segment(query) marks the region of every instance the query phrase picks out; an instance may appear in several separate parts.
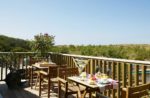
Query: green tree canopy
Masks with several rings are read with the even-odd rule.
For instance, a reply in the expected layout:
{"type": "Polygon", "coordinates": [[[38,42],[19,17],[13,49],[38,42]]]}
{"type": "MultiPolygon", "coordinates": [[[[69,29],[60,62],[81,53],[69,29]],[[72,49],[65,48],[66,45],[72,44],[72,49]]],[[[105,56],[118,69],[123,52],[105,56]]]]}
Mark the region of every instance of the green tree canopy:
{"type": "Polygon", "coordinates": [[[14,51],[12,52],[16,51],[19,52],[23,52],[30,51],[31,50],[29,46],[29,41],[21,39],[9,37],[2,35],[0,35],[0,51],[3,52],[7,52],[14,51]]]}
{"type": "Polygon", "coordinates": [[[45,55],[45,53],[49,52],[51,48],[54,44],[54,36],[52,35],[48,35],[47,33],[43,34],[41,33],[36,35],[35,34],[34,39],[31,43],[32,50],[39,53],[38,56],[40,56],[44,57],[45,55]]]}

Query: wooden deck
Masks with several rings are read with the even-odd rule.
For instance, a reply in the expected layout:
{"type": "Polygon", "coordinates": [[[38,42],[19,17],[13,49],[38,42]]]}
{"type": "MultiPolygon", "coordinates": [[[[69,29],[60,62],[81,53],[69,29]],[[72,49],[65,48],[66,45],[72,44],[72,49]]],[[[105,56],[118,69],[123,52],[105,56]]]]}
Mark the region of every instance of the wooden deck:
{"type": "MultiPolygon", "coordinates": [[[[42,89],[42,93],[41,97],[38,96],[39,92],[38,93],[38,88],[34,89],[36,88],[34,86],[32,90],[31,87],[27,87],[16,89],[12,89],[14,90],[8,89],[8,88],[5,82],[4,81],[0,81],[0,98],[1,98],[1,96],[4,98],[48,98],[47,95],[47,89],[43,90],[42,89]]],[[[51,90],[50,98],[58,98],[58,96],[57,89],[54,90],[56,91],[51,90]]],[[[75,98],[75,95],[71,95],[69,96],[67,97],[69,98],[75,98]]],[[[63,96],[63,94],[61,98],[65,98],[63,96]]]]}
{"type": "MultiPolygon", "coordinates": [[[[40,97],[38,95],[38,90],[37,89],[35,90],[36,89],[31,89],[31,87],[27,87],[13,90],[9,89],[8,88],[4,81],[0,81],[0,94],[4,97],[2,98],[47,98],[47,92],[45,91],[42,92],[42,96],[40,97]]],[[[58,98],[58,94],[53,92],[52,90],[51,97],[52,98],[58,98]]]]}

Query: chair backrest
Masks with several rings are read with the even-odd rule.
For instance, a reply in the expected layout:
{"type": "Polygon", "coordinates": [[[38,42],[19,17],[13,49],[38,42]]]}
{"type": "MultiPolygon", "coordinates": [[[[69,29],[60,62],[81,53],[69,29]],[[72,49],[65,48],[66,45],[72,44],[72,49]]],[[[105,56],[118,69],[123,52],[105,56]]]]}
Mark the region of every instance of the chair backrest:
{"type": "Polygon", "coordinates": [[[59,68],[66,68],[67,66],[67,64],[63,64],[59,65],[59,68]]]}
{"type": "Polygon", "coordinates": [[[31,58],[29,63],[30,63],[30,65],[34,64],[39,61],[33,58],[31,58]]]}
{"type": "Polygon", "coordinates": [[[69,68],[65,67],[67,68],[59,68],[58,71],[58,76],[61,78],[65,79],[70,76],[75,76],[79,75],[79,73],[78,68],[69,68]]]}
{"type": "Polygon", "coordinates": [[[72,76],[78,76],[79,74],[78,68],[77,67],[75,68],[68,68],[67,73],[67,77],[72,76]]]}
{"type": "Polygon", "coordinates": [[[56,78],[58,74],[58,70],[57,72],[58,67],[56,66],[49,66],[48,72],[51,79],[52,78],[56,78]]]}
{"type": "Polygon", "coordinates": [[[64,79],[66,79],[67,71],[66,67],[64,68],[59,68],[58,71],[58,77],[64,79]]]}
{"type": "Polygon", "coordinates": [[[126,98],[139,98],[150,94],[147,92],[150,92],[150,83],[146,84],[144,84],[134,87],[128,87],[127,90],[127,94],[126,98]]]}

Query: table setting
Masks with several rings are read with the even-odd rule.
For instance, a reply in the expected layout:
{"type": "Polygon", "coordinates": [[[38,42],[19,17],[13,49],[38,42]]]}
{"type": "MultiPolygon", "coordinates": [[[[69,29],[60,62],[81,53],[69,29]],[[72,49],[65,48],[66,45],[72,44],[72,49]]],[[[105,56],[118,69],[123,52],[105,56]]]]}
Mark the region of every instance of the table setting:
{"type": "Polygon", "coordinates": [[[94,88],[100,88],[100,92],[102,92],[106,89],[117,89],[118,85],[118,81],[114,80],[105,74],[99,72],[95,74],[89,74],[85,72],[83,72],[79,75],[81,76],[75,76],[73,77],[77,80],[75,81],[82,83],[84,85],[94,88]]]}

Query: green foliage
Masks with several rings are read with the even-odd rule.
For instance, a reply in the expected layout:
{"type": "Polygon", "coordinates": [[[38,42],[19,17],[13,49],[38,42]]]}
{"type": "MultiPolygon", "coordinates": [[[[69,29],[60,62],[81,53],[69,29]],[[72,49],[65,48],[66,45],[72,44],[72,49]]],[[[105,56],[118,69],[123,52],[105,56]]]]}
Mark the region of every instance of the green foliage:
{"type": "Polygon", "coordinates": [[[150,60],[150,45],[132,45],[128,44],[130,45],[92,45],[82,46],[84,45],[78,46],[71,45],[67,46],[55,46],[55,50],[57,50],[57,52],[61,52],[61,51],[61,49],[66,51],[68,52],[62,52],[63,53],[77,54],[82,55],[96,56],[100,56],[114,58],[132,59],[135,60],[150,60]]]}
{"type": "Polygon", "coordinates": [[[54,46],[51,51],[54,52],[59,53],[63,53],[68,54],[70,49],[69,47],[65,46],[54,46]]]}
{"type": "Polygon", "coordinates": [[[46,34],[47,33],[43,34],[41,33],[39,34],[34,36],[34,41],[31,42],[31,46],[33,50],[34,51],[39,53],[38,57],[39,56],[40,56],[44,57],[45,55],[45,53],[49,52],[51,48],[54,44],[54,36],[46,34]]]}
{"type": "Polygon", "coordinates": [[[16,52],[22,52],[31,51],[31,50],[30,46],[31,44],[32,48],[32,51],[37,52],[39,52],[39,55],[37,56],[45,56],[45,53],[48,52],[53,52],[71,54],[87,55],[92,56],[100,56],[114,58],[132,59],[135,60],[150,60],[150,45],[146,44],[142,44],[136,45],[132,44],[126,45],[88,45],[86,46],[82,45],[78,46],[72,45],[64,45],[54,46],[54,36],[46,34],[38,34],[40,35],[36,35],[34,40],[32,41],[23,40],[19,39],[12,38],[0,35],[0,51],[3,52],[9,51],[16,52]],[[30,45],[29,44],[30,42],[30,45]]]}
{"type": "Polygon", "coordinates": [[[30,50],[29,43],[30,42],[25,40],[13,38],[1,35],[0,36],[0,51],[3,52],[7,52],[17,50],[14,48],[18,48],[17,51],[20,52],[25,52],[30,50]]]}

